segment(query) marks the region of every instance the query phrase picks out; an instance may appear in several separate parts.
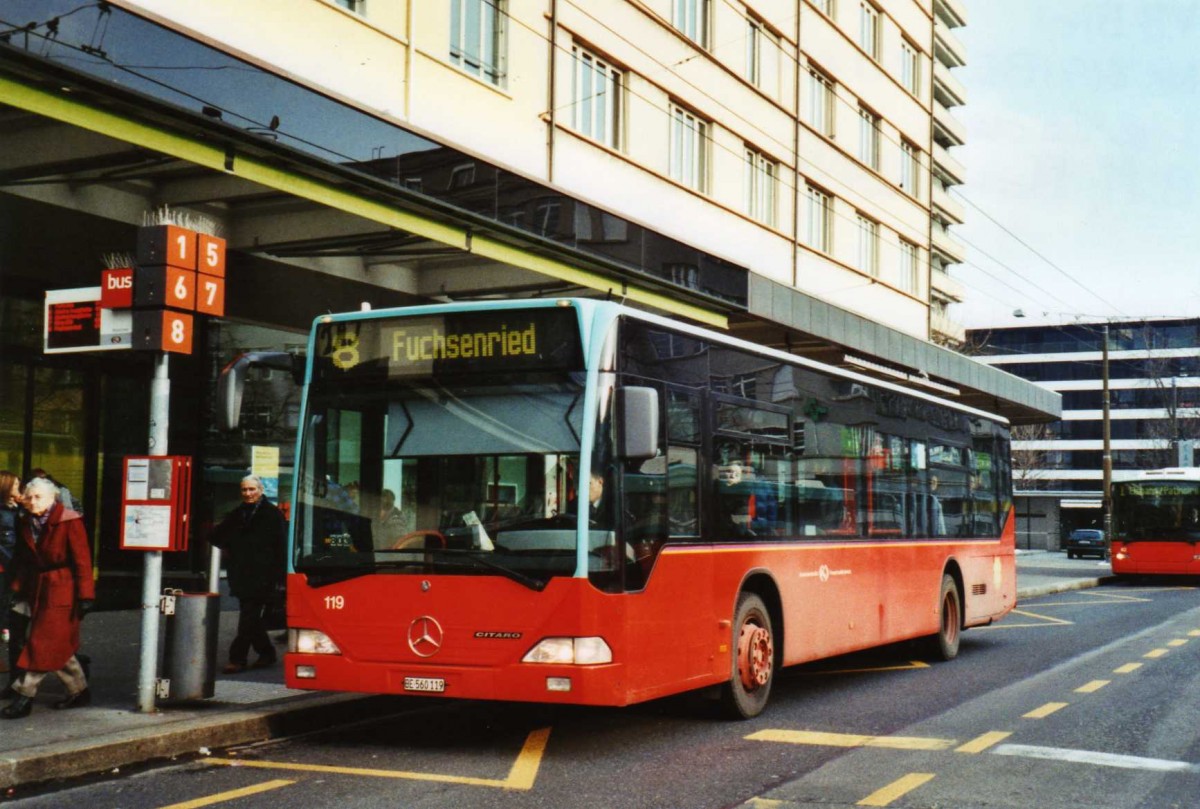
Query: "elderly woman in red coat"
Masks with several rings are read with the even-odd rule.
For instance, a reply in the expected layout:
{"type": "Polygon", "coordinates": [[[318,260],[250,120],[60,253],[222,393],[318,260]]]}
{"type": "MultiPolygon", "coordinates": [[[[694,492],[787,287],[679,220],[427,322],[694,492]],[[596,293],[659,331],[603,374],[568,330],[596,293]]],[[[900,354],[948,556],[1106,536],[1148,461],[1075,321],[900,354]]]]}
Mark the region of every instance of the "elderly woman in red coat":
{"type": "Polygon", "coordinates": [[[28,640],[17,664],[25,671],[12,687],[17,696],[0,714],[3,719],[15,719],[30,715],[33,699],[42,680],[50,673],[56,673],[66,687],[67,697],[53,704],[54,709],[72,708],[90,703],[90,693],[82,666],[75,655],[79,647],[80,621],[93,605],[94,586],[90,548],[80,515],[56,501],[57,487],[48,480],[39,478],[30,482],[25,491],[27,515],[22,521],[14,560],[15,573],[14,602],[29,608],[30,626],[28,640]]]}

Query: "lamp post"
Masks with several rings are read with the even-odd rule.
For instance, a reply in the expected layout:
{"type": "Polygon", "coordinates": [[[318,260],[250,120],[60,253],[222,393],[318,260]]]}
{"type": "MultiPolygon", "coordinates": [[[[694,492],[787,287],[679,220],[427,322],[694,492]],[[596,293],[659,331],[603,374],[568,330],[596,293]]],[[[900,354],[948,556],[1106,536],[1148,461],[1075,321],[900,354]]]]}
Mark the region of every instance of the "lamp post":
{"type": "Polygon", "coordinates": [[[1104,541],[1109,543],[1111,536],[1111,523],[1112,501],[1111,497],[1112,471],[1111,436],[1109,369],[1109,324],[1105,323],[1102,330],[1102,384],[1103,474],[1103,491],[1102,496],[1104,541]]]}

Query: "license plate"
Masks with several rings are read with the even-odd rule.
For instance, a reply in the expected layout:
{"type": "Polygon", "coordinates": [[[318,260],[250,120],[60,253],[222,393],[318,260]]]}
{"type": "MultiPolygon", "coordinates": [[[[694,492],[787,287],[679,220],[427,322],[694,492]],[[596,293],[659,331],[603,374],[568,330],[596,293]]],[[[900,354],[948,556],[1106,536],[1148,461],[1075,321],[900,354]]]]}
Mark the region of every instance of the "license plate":
{"type": "Polygon", "coordinates": [[[436,692],[440,693],[445,691],[445,680],[441,678],[427,678],[405,677],[403,683],[404,690],[408,691],[429,692],[436,692]]]}

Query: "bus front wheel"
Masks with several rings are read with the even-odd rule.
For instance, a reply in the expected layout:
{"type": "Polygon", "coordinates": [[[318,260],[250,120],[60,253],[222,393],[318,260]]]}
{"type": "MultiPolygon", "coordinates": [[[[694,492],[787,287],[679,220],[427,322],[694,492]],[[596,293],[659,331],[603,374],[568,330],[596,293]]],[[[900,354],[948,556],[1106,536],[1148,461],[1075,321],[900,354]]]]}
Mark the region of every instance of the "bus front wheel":
{"type": "Polygon", "coordinates": [[[722,705],[725,716],[736,719],[748,719],[759,715],[765,708],[773,682],[774,668],[774,635],[770,615],[762,599],[754,593],[742,592],[739,596],[732,628],[731,678],[722,688],[722,705]]]}
{"type": "Polygon", "coordinates": [[[946,661],[954,659],[958,654],[961,636],[962,618],[962,605],[961,596],[955,580],[950,574],[944,574],[938,601],[939,607],[939,631],[932,639],[931,649],[937,657],[946,661]]]}

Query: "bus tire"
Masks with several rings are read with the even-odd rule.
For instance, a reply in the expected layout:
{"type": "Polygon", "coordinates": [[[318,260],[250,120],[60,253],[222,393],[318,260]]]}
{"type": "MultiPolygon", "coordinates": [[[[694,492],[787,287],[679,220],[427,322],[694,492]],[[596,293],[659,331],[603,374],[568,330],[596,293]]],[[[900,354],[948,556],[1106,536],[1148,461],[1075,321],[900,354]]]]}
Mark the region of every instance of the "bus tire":
{"type": "Polygon", "coordinates": [[[954,659],[958,654],[961,636],[962,622],[962,598],[953,575],[944,574],[938,600],[939,630],[931,640],[931,650],[937,658],[946,661],[954,659]]]}
{"type": "Polygon", "coordinates": [[[722,714],[733,719],[748,719],[759,715],[766,706],[774,679],[775,657],[773,628],[770,615],[762,599],[754,593],[743,591],[739,596],[732,626],[731,661],[731,678],[722,688],[722,714]]]}

